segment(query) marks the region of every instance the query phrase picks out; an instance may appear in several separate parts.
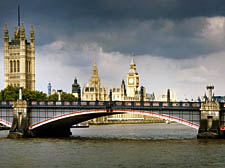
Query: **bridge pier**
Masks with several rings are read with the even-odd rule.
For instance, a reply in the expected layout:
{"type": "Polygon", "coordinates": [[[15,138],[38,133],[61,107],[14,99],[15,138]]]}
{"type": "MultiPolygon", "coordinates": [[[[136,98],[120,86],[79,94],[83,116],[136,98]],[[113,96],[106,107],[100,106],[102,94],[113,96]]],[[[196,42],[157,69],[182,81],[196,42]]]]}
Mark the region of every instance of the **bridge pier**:
{"type": "Polygon", "coordinates": [[[24,100],[18,100],[14,103],[13,108],[13,122],[9,132],[8,138],[20,138],[27,137],[29,133],[28,130],[29,124],[29,120],[28,105],[26,101],[24,100]]]}
{"type": "Polygon", "coordinates": [[[212,90],[215,88],[212,86],[207,86],[207,88],[209,91],[209,98],[206,102],[202,102],[200,112],[201,110],[200,122],[200,126],[197,137],[200,138],[205,139],[209,138],[210,139],[220,138],[221,137],[220,128],[220,107],[219,103],[212,100],[212,90]]]}

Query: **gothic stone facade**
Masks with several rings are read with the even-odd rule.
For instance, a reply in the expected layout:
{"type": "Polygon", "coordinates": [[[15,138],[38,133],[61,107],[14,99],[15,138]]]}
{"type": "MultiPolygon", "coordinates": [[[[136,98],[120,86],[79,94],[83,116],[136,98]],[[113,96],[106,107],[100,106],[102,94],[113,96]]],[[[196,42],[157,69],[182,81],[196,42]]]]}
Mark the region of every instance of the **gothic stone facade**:
{"type": "Polygon", "coordinates": [[[9,86],[9,85],[21,87],[26,88],[30,90],[35,90],[35,39],[33,26],[31,26],[30,35],[30,42],[27,41],[25,34],[25,29],[23,23],[22,26],[15,27],[14,36],[12,40],[10,42],[9,37],[9,35],[7,25],[5,25],[4,38],[4,69],[5,87],[9,86]]]}
{"type": "Polygon", "coordinates": [[[92,74],[91,78],[88,84],[84,84],[82,92],[82,100],[87,100],[96,101],[96,100],[100,101],[104,101],[108,100],[108,95],[107,91],[108,89],[103,86],[105,85],[101,85],[101,81],[98,74],[98,71],[96,63],[96,59],[95,57],[93,67],[92,74]]]}

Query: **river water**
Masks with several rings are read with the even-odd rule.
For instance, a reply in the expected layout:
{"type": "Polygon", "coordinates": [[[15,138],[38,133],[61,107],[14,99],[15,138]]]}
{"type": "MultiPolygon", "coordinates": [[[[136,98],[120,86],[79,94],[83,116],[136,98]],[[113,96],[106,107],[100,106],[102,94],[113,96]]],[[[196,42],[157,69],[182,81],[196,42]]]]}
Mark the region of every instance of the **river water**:
{"type": "Polygon", "coordinates": [[[7,139],[6,137],[8,133],[7,131],[0,131],[0,167],[32,168],[39,167],[47,167],[100,168],[168,168],[172,167],[176,168],[183,167],[209,168],[213,167],[220,168],[225,168],[225,140],[200,140],[196,139],[197,134],[197,130],[178,124],[140,124],[134,125],[123,124],[125,125],[109,125],[91,126],[88,128],[76,128],[72,129],[73,136],[69,138],[46,138],[16,139],[7,139]]]}

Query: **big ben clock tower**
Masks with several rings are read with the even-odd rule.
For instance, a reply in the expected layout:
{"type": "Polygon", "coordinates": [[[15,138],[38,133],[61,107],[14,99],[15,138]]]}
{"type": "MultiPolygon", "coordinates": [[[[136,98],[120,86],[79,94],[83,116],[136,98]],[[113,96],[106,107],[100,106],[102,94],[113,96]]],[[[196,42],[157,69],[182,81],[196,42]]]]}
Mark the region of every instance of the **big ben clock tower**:
{"type": "Polygon", "coordinates": [[[134,57],[132,57],[132,60],[131,60],[129,72],[127,74],[127,97],[135,97],[136,91],[138,91],[139,83],[139,76],[136,70],[136,65],[134,61],[134,57]]]}

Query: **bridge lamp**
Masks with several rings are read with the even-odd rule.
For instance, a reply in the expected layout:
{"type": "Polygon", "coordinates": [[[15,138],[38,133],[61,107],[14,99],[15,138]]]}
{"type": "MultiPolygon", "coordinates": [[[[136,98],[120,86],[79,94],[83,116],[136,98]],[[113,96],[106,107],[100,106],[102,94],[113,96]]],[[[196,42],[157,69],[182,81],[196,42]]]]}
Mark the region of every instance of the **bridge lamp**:
{"type": "Polygon", "coordinates": [[[212,94],[214,87],[213,85],[210,85],[206,87],[207,89],[208,91],[209,89],[209,100],[211,103],[212,99],[212,94]]]}

